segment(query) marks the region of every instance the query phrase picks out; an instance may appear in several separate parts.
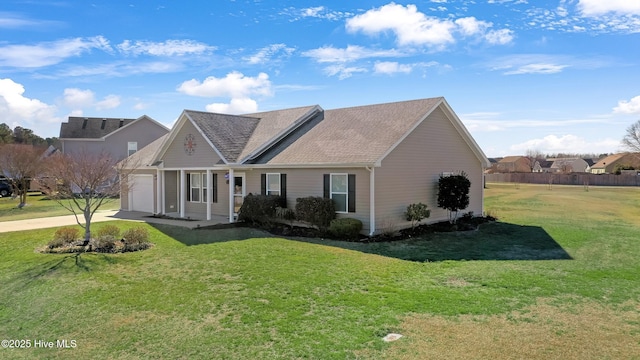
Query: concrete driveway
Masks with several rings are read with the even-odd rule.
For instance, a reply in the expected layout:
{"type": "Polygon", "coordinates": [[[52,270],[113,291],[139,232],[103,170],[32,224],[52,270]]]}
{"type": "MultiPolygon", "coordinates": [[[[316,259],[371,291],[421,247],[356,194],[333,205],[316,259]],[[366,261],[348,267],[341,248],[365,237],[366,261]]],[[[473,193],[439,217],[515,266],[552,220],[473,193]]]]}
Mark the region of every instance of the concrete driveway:
{"type": "MultiPolygon", "coordinates": [[[[94,215],[92,219],[92,223],[116,220],[124,220],[164,224],[189,228],[195,228],[220,224],[228,223],[228,219],[221,217],[217,217],[211,221],[203,220],[189,221],[174,219],[154,218],[148,213],[113,210],[99,210],[94,215]]],[[[18,231],[76,225],[77,223],[74,215],[59,216],[11,221],[0,221],[0,233],[18,231]]],[[[84,219],[80,217],[81,222],[84,223],[84,219]]]]}

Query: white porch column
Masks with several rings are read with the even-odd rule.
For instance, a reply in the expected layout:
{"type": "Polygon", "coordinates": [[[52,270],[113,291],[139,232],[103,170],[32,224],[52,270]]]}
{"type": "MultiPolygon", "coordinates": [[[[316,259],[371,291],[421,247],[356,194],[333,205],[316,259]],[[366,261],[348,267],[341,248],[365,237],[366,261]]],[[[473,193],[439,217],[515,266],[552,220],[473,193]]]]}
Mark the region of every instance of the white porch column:
{"type": "Polygon", "coordinates": [[[207,184],[206,182],[205,186],[207,190],[207,198],[205,199],[206,203],[206,218],[207,220],[211,220],[211,209],[213,196],[212,191],[212,177],[211,170],[207,168],[206,172],[207,184]]]}
{"type": "Polygon", "coordinates": [[[161,208],[162,210],[161,201],[161,192],[162,184],[161,171],[160,169],[156,169],[156,201],[154,214],[158,214],[162,213],[161,208]]]}
{"type": "Polygon", "coordinates": [[[180,189],[180,196],[179,203],[180,209],[179,214],[180,212],[180,217],[185,217],[186,191],[186,175],[185,170],[181,169],[180,172],[180,185],[179,183],[180,189]]]}
{"type": "Polygon", "coordinates": [[[162,186],[160,192],[161,198],[160,205],[161,207],[159,213],[161,214],[165,214],[166,212],[166,201],[165,194],[166,190],[165,179],[165,171],[163,170],[160,172],[161,176],[161,180],[162,186]]]}
{"type": "Polygon", "coordinates": [[[235,211],[235,196],[234,198],[235,182],[234,171],[231,167],[229,170],[229,223],[234,223],[235,221],[234,215],[235,211]]]}
{"type": "Polygon", "coordinates": [[[370,172],[370,229],[369,236],[373,236],[376,230],[376,221],[375,198],[375,167],[372,166],[369,170],[370,172]]]}

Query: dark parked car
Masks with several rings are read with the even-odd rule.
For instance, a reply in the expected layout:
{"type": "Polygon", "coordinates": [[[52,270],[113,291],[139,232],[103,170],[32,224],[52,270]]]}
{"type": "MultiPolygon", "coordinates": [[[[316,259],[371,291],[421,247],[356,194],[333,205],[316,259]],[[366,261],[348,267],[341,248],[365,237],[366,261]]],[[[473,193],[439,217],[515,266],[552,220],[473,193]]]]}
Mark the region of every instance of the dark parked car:
{"type": "Polygon", "coordinates": [[[12,191],[12,187],[11,186],[8,182],[0,180],[0,197],[5,197],[11,195],[12,191]]]}

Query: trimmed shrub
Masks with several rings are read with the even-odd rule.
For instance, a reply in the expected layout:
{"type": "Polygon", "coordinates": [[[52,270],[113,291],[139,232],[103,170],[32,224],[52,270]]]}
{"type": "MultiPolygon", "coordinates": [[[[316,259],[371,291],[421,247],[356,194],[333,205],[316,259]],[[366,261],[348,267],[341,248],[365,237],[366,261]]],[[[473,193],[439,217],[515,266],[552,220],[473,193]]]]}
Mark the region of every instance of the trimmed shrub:
{"type": "Polygon", "coordinates": [[[335,219],[335,205],[332,199],[320,197],[306,197],[304,198],[297,198],[296,201],[295,212],[299,220],[301,220],[316,226],[321,229],[325,229],[330,225],[331,220],[335,219]]]}
{"type": "Polygon", "coordinates": [[[328,229],[329,233],[338,238],[345,239],[358,239],[361,229],[362,231],[363,225],[360,220],[352,218],[339,218],[331,221],[328,229]]]}
{"type": "Polygon", "coordinates": [[[426,218],[430,217],[430,211],[427,205],[422,203],[415,204],[411,204],[407,207],[407,211],[405,213],[405,217],[407,221],[411,221],[412,225],[412,229],[421,221],[426,218]]]}
{"type": "Polygon", "coordinates": [[[117,226],[110,224],[106,224],[101,227],[97,230],[96,234],[98,238],[106,236],[111,236],[114,238],[118,238],[120,235],[120,230],[117,226]]]}
{"type": "Polygon", "coordinates": [[[276,209],[276,217],[280,219],[284,220],[288,222],[290,226],[293,226],[293,223],[296,219],[296,215],[294,210],[286,208],[279,207],[277,208],[276,209]]]}
{"type": "Polygon", "coordinates": [[[470,200],[469,195],[471,183],[466,174],[463,171],[460,175],[440,176],[438,183],[438,195],[437,199],[438,207],[445,209],[449,211],[449,220],[452,224],[456,222],[459,210],[462,210],[468,207],[470,200]]]}
{"type": "Polygon", "coordinates": [[[282,197],[275,195],[256,195],[249,194],[245,198],[239,211],[238,220],[241,221],[250,222],[254,224],[262,224],[267,223],[276,216],[276,208],[282,204],[282,197]]]}
{"type": "Polygon", "coordinates": [[[78,240],[80,237],[79,229],[72,227],[64,227],[57,229],[52,240],[47,244],[50,249],[56,248],[63,247],[71,244],[78,240]]]}
{"type": "Polygon", "coordinates": [[[136,251],[146,249],[151,245],[149,242],[149,234],[147,229],[142,227],[135,227],[126,230],[123,234],[124,245],[123,252],[132,251],[136,251]]]}

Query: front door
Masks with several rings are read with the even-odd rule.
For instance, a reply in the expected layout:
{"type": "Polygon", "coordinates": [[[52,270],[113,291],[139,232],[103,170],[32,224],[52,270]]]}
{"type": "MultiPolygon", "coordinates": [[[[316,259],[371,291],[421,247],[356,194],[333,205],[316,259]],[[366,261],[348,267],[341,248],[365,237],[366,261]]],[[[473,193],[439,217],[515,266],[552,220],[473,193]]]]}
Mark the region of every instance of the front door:
{"type": "Polygon", "coordinates": [[[239,210],[242,205],[244,198],[246,194],[245,181],[245,173],[239,173],[234,175],[234,212],[237,214],[239,210]]]}

